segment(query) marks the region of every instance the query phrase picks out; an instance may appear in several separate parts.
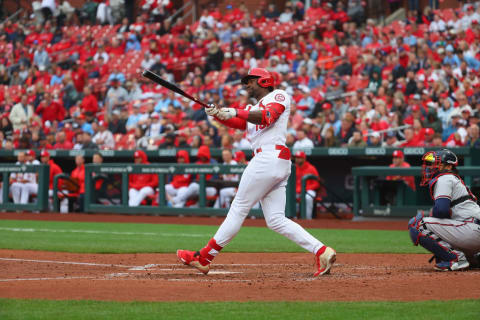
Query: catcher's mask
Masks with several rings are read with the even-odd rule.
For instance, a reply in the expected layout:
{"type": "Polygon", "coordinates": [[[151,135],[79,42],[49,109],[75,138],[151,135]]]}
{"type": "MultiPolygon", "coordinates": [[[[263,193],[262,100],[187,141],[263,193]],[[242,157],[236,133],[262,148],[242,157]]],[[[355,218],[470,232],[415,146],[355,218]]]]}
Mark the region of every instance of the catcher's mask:
{"type": "Polygon", "coordinates": [[[455,171],[458,164],[458,159],[456,155],[451,151],[447,149],[437,151],[430,151],[424,154],[422,158],[422,179],[420,185],[425,187],[430,181],[440,170],[440,164],[451,164],[455,171]]]}

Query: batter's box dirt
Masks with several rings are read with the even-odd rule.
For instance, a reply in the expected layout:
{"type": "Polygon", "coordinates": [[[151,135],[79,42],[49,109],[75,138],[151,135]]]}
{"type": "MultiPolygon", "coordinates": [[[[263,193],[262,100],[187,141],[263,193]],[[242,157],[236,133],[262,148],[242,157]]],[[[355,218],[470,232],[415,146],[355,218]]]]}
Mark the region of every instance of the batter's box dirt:
{"type": "Polygon", "coordinates": [[[209,275],[203,275],[196,270],[178,263],[174,254],[77,254],[54,252],[0,250],[0,298],[83,299],[131,301],[210,301],[233,300],[237,301],[258,300],[302,300],[321,301],[396,300],[467,299],[480,299],[480,270],[461,272],[434,272],[428,263],[429,255],[376,254],[338,254],[337,264],[332,268],[332,273],[316,279],[312,278],[314,270],[312,254],[274,253],[249,254],[245,253],[223,253],[216,258],[209,275]]]}

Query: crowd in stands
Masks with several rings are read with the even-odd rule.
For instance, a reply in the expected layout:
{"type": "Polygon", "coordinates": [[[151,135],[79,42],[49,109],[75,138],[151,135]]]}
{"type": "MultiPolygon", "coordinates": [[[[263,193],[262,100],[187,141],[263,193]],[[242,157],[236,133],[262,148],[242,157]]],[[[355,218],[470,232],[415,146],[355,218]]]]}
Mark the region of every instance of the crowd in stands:
{"type": "MultiPolygon", "coordinates": [[[[188,26],[181,17],[173,21],[165,18],[172,9],[170,2],[145,0],[134,23],[118,14],[115,20],[104,20],[92,13],[106,3],[88,1],[82,8],[71,11],[67,1],[38,18],[23,15],[17,20],[6,20],[0,27],[0,140],[1,148],[42,149],[148,149],[186,147],[248,148],[249,144],[241,132],[233,132],[207,117],[200,106],[142,78],[139,73],[145,68],[152,69],[168,80],[177,82],[189,93],[206,102],[243,108],[251,102],[238,81],[251,67],[265,67],[274,75],[276,87],[286,90],[293,98],[287,145],[295,148],[387,146],[401,147],[414,146],[480,147],[479,128],[480,98],[479,3],[471,3],[455,9],[408,11],[407,19],[383,27],[370,18],[364,22],[361,1],[313,2],[306,11],[302,1],[287,2],[283,12],[278,12],[274,5],[262,2],[256,12],[249,12],[242,3],[237,7],[228,4],[223,14],[214,6],[204,9],[198,22],[188,26]]],[[[110,1],[110,6],[116,7],[116,1],[110,1]]]]}
{"type": "MultiPolygon", "coordinates": [[[[371,19],[365,19],[362,1],[311,1],[311,7],[306,9],[303,1],[287,2],[282,13],[272,4],[262,1],[254,12],[249,12],[244,4],[227,5],[224,13],[214,6],[205,8],[197,22],[188,26],[181,16],[173,20],[168,18],[174,11],[171,1],[143,0],[135,21],[129,21],[122,9],[123,1],[86,1],[82,8],[73,8],[66,0],[57,6],[53,0],[34,4],[35,15],[23,15],[0,23],[0,149],[42,149],[42,162],[50,162],[48,149],[134,149],[138,163],[148,162],[143,151],[170,148],[199,148],[198,163],[211,163],[209,148],[219,147],[228,150],[222,156],[224,163],[245,163],[245,155],[234,153],[238,149],[248,149],[250,145],[243,132],[226,128],[206,115],[201,106],[177,95],[139,76],[143,69],[151,69],[167,80],[177,83],[190,94],[207,103],[242,108],[252,102],[238,80],[252,67],[263,67],[271,71],[277,88],[283,89],[293,96],[287,145],[295,149],[318,147],[399,147],[436,146],[480,148],[480,2],[468,3],[457,8],[437,10],[407,10],[407,19],[383,26],[371,19]]],[[[195,176],[174,178],[166,187],[167,199],[172,206],[183,206],[199,193],[195,176]]],[[[156,193],[154,177],[132,175],[129,196],[131,205],[137,205],[156,193]]],[[[228,207],[234,192],[230,186],[218,194],[216,207],[228,207]]],[[[34,193],[33,187],[15,185],[14,201],[23,202],[26,194],[34,193]]],[[[81,177],[84,159],[78,156],[75,177],[81,177]]],[[[190,162],[188,155],[178,153],[177,162],[190,162]]],[[[217,196],[217,190],[209,189],[206,195],[217,196]]],[[[229,176],[226,180],[236,181],[237,176],[229,176]]]]}
{"type": "Polygon", "coordinates": [[[189,93],[206,102],[243,108],[251,102],[238,81],[251,67],[265,67],[274,75],[276,87],[286,90],[293,98],[287,145],[295,148],[387,146],[401,147],[414,146],[480,147],[479,129],[480,109],[480,45],[480,5],[474,2],[455,9],[408,11],[407,19],[383,27],[370,18],[363,23],[361,1],[313,2],[306,11],[302,1],[287,2],[283,12],[278,12],[274,5],[262,2],[256,12],[249,12],[242,3],[237,7],[228,4],[223,14],[214,6],[204,9],[198,22],[188,26],[181,17],[173,21],[165,18],[172,8],[169,1],[151,1],[145,0],[134,23],[120,16],[115,21],[86,15],[92,2],[97,9],[106,4],[87,1],[84,7],[71,11],[67,1],[42,17],[41,23],[27,15],[15,20],[6,20],[0,27],[0,113],[0,148],[77,149],[149,149],[181,147],[197,147],[248,148],[249,144],[240,132],[232,132],[206,116],[201,107],[139,76],[143,68],[152,69],[168,80],[177,82],[189,93]]]}

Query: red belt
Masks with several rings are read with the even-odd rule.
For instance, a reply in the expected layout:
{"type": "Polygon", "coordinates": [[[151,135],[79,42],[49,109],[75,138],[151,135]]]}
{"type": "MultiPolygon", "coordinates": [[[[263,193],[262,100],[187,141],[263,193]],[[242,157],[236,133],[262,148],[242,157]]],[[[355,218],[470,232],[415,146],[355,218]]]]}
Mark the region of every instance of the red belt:
{"type": "MultiPolygon", "coordinates": [[[[278,156],[278,158],[286,160],[290,160],[291,158],[291,156],[290,149],[285,146],[281,145],[275,145],[275,150],[280,150],[280,152],[278,156]]],[[[255,150],[255,154],[262,152],[262,148],[260,147],[255,150]]]]}

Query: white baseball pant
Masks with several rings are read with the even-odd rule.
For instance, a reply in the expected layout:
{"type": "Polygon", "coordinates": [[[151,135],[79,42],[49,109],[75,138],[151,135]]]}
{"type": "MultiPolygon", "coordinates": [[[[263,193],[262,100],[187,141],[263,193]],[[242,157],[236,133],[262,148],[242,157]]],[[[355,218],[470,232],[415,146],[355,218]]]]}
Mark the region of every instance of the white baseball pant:
{"type": "Polygon", "coordinates": [[[133,188],[129,189],[129,206],[139,206],[142,201],[148,196],[154,195],[154,191],[152,187],[148,186],[145,187],[141,188],[140,190],[134,189],[133,188]]]}
{"type": "MultiPolygon", "coordinates": [[[[313,215],[313,208],[314,200],[316,196],[316,191],[312,190],[307,190],[305,198],[306,198],[306,219],[312,219],[313,215]]],[[[301,202],[301,198],[300,200],[301,195],[299,194],[297,194],[298,198],[301,202]]],[[[298,205],[297,211],[300,206],[301,205],[298,205]]]]}
{"type": "Polygon", "coordinates": [[[13,182],[10,188],[14,202],[14,203],[19,204],[27,204],[29,199],[30,194],[36,194],[38,191],[38,184],[34,183],[29,183],[13,182]]]}
{"type": "MultiPolygon", "coordinates": [[[[193,182],[187,187],[179,188],[177,192],[177,194],[172,200],[172,205],[175,207],[184,207],[187,200],[192,197],[200,195],[199,194],[199,184],[195,182],[193,182]]],[[[217,194],[216,188],[212,187],[206,187],[206,195],[209,196],[213,196],[217,194]]]]}
{"type": "Polygon", "coordinates": [[[216,243],[222,247],[226,246],[234,237],[238,232],[253,205],[260,201],[265,219],[268,227],[296,243],[303,248],[315,254],[324,244],[316,239],[298,224],[291,220],[285,217],[286,193],[286,185],[291,169],[291,160],[278,159],[279,151],[273,148],[262,147],[262,152],[256,154],[243,173],[237,192],[226,218],[214,236],[216,243]]]}
{"type": "Polygon", "coordinates": [[[226,188],[221,188],[219,192],[219,196],[216,201],[214,207],[217,208],[229,208],[232,200],[234,197],[236,193],[236,188],[234,187],[228,187],[226,188]]]}

